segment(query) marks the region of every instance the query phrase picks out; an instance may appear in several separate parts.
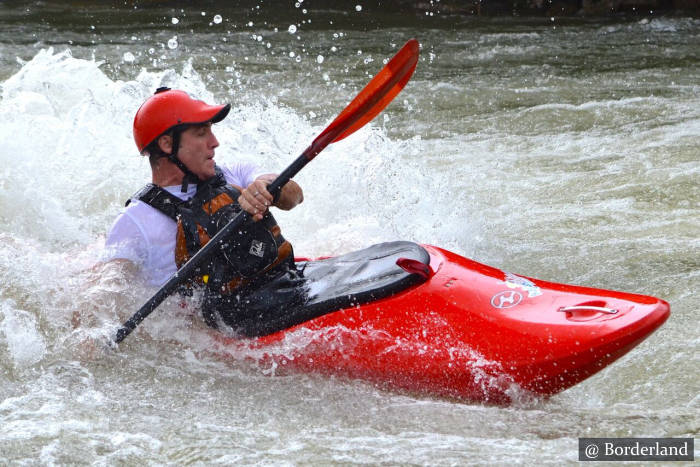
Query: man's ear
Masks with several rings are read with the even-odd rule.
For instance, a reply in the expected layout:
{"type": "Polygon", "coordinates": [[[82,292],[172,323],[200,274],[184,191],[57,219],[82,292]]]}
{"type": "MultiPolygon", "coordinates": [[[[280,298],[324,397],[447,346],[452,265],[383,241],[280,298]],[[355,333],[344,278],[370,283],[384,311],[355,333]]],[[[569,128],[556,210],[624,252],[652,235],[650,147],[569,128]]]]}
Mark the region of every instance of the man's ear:
{"type": "Polygon", "coordinates": [[[172,152],[172,147],[173,139],[171,135],[161,135],[158,139],[158,145],[161,150],[162,151],[167,154],[171,154],[172,152]]]}

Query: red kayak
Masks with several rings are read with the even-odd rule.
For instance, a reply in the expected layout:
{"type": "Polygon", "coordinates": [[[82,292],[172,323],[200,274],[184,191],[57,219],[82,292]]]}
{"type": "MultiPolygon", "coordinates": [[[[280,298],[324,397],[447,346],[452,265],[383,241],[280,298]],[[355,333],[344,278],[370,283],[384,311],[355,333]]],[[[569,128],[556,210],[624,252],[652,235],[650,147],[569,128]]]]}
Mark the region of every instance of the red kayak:
{"type": "Polygon", "coordinates": [[[218,337],[225,353],[240,351],[267,368],[309,372],[367,380],[387,388],[496,404],[506,404],[527,395],[550,396],[570,387],[599,371],[629,351],[664,323],[671,312],[668,303],[654,297],[547,282],[502,271],[433,246],[421,246],[407,242],[394,242],[336,258],[298,262],[302,269],[307,265],[311,279],[310,296],[326,295],[317,301],[335,308],[307,306],[304,312],[292,311],[273,326],[243,332],[244,338],[218,337]],[[380,297],[366,291],[379,281],[380,297]],[[403,281],[397,288],[390,285],[403,281]]]}

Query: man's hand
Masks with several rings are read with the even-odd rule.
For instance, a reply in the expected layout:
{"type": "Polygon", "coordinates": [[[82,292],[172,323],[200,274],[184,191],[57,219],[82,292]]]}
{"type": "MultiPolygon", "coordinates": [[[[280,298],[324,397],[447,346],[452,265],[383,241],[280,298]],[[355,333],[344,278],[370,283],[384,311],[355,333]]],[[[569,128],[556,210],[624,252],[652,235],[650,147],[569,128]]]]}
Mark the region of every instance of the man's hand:
{"type": "Polygon", "coordinates": [[[244,189],[238,199],[241,208],[250,214],[254,221],[260,221],[273,202],[273,196],[267,190],[267,185],[272,181],[261,176],[244,189]]]}
{"type": "Polygon", "coordinates": [[[297,183],[291,180],[286,183],[282,189],[278,200],[274,202],[273,197],[267,190],[267,186],[274,181],[277,176],[276,174],[266,174],[260,176],[246,188],[242,192],[241,196],[238,199],[241,208],[252,215],[254,221],[260,221],[267,210],[273,205],[284,210],[289,210],[299,204],[303,201],[303,192],[297,183]]]}
{"type": "Polygon", "coordinates": [[[102,359],[115,352],[117,347],[113,340],[112,336],[108,333],[111,328],[103,328],[99,329],[88,329],[90,330],[80,329],[74,330],[68,338],[66,342],[73,353],[74,357],[82,361],[93,361],[102,359]]]}

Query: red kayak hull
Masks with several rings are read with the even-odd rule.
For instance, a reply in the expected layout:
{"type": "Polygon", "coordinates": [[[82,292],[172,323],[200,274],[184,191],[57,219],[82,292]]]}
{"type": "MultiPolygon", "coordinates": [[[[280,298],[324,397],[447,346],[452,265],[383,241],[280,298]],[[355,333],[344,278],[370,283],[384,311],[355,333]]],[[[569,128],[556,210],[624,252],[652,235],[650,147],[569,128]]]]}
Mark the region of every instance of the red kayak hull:
{"type": "Polygon", "coordinates": [[[255,339],[218,338],[226,353],[236,352],[277,373],[292,370],[363,379],[387,388],[488,403],[507,404],[524,397],[553,395],[570,387],[599,371],[629,351],[665,322],[671,312],[668,303],[654,297],[548,282],[507,273],[433,246],[424,246],[430,255],[431,277],[425,282],[386,299],[330,313],[277,333],[255,339]]]}

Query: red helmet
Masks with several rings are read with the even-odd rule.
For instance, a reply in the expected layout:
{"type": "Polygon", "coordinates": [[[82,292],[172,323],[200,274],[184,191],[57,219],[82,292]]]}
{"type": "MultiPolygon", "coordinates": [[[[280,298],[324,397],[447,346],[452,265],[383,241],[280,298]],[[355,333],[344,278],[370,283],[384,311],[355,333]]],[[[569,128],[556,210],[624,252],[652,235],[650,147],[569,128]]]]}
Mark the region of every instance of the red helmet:
{"type": "Polygon", "coordinates": [[[224,119],[230,110],[230,104],[222,105],[209,105],[202,101],[191,98],[188,94],[183,91],[166,88],[159,88],[154,95],[147,99],[141,106],[135,116],[133,126],[133,134],[139,152],[143,152],[146,147],[165,132],[178,125],[199,124],[207,122],[216,123],[224,119]]]}

